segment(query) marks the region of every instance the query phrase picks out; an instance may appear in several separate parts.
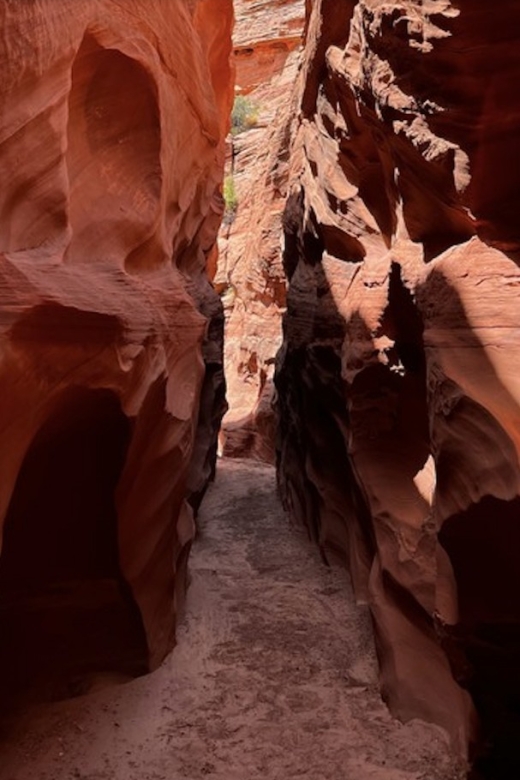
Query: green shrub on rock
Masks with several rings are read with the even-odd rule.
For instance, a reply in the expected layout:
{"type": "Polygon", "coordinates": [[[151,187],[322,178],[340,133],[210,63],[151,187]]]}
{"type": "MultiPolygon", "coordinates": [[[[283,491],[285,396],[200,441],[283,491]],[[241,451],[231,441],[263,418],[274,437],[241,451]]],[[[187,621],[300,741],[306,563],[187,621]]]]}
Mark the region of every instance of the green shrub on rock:
{"type": "Polygon", "coordinates": [[[225,205],[224,221],[228,223],[232,222],[234,220],[238,206],[238,198],[236,192],[233,175],[227,175],[224,180],[223,189],[223,194],[225,205]]]}
{"type": "Polygon", "coordinates": [[[258,107],[249,99],[245,96],[241,95],[236,95],[231,116],[231,135],[237,135],[256,126],[258,119],[258,107]]]}

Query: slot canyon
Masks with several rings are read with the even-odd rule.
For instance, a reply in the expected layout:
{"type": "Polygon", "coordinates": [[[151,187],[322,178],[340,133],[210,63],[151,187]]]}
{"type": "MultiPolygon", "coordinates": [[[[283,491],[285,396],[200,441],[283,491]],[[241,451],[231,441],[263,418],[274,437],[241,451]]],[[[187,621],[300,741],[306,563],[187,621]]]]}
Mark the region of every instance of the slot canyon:
{"type": "Polygon", "coordinates": [[[0,0],[0,167],[3,185],[0,195],[0,780],[292,780],[518,780],[520,769],[520,318],[517,310],[520,281],[520,98],[515,98],[520,72],[520,6],[508,0],[183,0],[0,0]]]}

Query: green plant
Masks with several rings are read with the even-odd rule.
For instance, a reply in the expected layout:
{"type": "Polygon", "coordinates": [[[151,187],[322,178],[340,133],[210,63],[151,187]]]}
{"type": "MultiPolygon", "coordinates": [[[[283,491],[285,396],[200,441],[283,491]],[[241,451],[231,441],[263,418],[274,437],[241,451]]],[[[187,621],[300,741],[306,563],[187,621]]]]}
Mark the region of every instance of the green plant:
{"type": "Polygon", "coordinates": [[[236,95],[231,116],[231,134],[236,135],[255,126],[258,120],[258,107],[249,99],[242,95],[236,95]]]}
{"type": "Polygon", "coordinates": [[[234,219],[238,206],[238,198],[236,192],[233,175],[227,175],[224,180],[223,189],[223,194],[225,205],[225,219],[230,222],[234,219]]]}

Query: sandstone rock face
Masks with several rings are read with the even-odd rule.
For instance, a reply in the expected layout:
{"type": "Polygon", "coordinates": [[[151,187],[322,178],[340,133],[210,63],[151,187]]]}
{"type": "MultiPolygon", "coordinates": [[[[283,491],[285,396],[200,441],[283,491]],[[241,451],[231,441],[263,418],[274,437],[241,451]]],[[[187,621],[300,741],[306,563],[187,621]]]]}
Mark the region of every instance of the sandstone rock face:
{"type": "Polygon", "coordinates": [[[76,663],[75,672],[116,668],[131,673],[158,665],[173,642],[176,616],[185,586],[186,559],[195,528],[188,497],[196,505],[211,471],[223,401],[221,344],[222,309],[204,273],[223,211],[220,189],[224,159],[224,142],[232,99],[231,46],[232,9],[230,0],[133,0],[129,2],[46,0],[38,3],[2,4],[0,151],[2,178],[0,217],[1,462],[0,511],[3,540],[0,562],[0,622],[11,649],[2,648],[0,662],[8,681],[18,673],[30,683],[52,676],[52,665],[76,663]]]}
{"type": "Polygon", "coordinates": [[[281,261],[281,219],[287,194],[288,156],[291,123],[294,119],[290,97],[301,57],[301,44],[304,20],[304,0],[284,2],[239,0],[235,4],[236,22],[234,38],[238,93],[247,96],[247,103],[254,114],[253,125],[231,137],[228,164],[228,180],[233,182],[237,200],[236,212],[225,219],[219,238],[220,253],[215,284],[222,296],[226,314],[225,362],[229,409],[223,423],[222,442],[223,453],[230,456],[247,456],[274,463],[275,418],[272,407],[274,360],[281,343],[281,316],[285,308],[285,277],[281,261]]]}
{"type": "Polygon", "coordinates": [[[475,704],[485,733],[495,744],[496,778],[518,731],[520,606],[518,574],[519,509],[520,321],[518,310],[520,239],[517,222],[520,103],[514,86],[520,75],[518,51],[519,7],[511,2],[403,2],[315,0],[309,18],[304,66],[299,87],[300,121],[292,142],[291,185],[285,217],[286,246],[284,261],[290,284],[277,379],[280,413],[279,476],[287,508],[302,520],[325,551],[335,550],[348,564],[360,599],[371,604],[380,659],[383,691],[393,711],[404,719],[420,716],[444,726],[451,735],[455,749],[464,754],[475,733],[475,704]]]}

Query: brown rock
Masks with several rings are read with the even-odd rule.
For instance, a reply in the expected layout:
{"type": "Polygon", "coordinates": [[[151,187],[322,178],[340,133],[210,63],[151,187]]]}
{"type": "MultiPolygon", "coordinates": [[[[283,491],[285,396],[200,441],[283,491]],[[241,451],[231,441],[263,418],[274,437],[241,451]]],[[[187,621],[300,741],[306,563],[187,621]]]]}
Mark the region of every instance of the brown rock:
{"type": "Polygon", "coordinates": [[[232,12],[230,0],[116,3],[100,0],[44,0],[37,4],[5,4],[2,12],[0,146],[2,180],[0,232],[1,456],[0,518],[5,525],[0,568],[0,619],[5,637],[0,663],[8,678],[25,677],[28,687],[52,676],[64,662],[63,675],[114,667],[132,673],[157,666],[173,643],[176,616],[185,586],[186,560],[194,530],[193,512],[186,500],[191,492],[195,504],[211,471],[223,401],[220,345],[222,310],[203,273],[222,214],[220,191],[231,90],[230,39],[232,12]]]}
{"type": "Polygon", "coordinates": [[[279,479],[287,508],[304,522],[325,551],[335,551],[349,564],[359,598],[371,604],[381,664],[382,687],[392,710],[404,719],[424,717],[449,730],[455,750],[464,755],[475,733],[472,696],[491,741],[501,739],[499,762],[509,759],[512,742],[509,732],[520,691],[513,669],[519,660],[520,606],[516,555],[519,482],[518,453],[519,380],[518,255],[518,145],[520,113],[513,82],[518,79],[520,66],[517,50],[518,8],[506,0],[492,7],[482,2],[434,3],[322,0],[311,5],[299,102],[301,117],[292,144],[290,193],[285,215],[285,266],[290,282],[277,379],[281,425],[279,479]]]}

